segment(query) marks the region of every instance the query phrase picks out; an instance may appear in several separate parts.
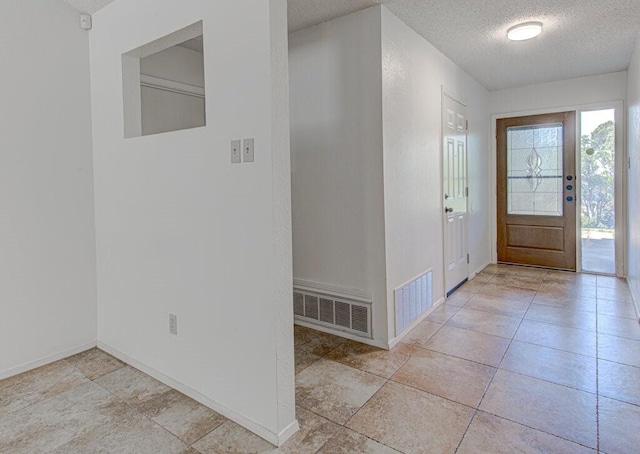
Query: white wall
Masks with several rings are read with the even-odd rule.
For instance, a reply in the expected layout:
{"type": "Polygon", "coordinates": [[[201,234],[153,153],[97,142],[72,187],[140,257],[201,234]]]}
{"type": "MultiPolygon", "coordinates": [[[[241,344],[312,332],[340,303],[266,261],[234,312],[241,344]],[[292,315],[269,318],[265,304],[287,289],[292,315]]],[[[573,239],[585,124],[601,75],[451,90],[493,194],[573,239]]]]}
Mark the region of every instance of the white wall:
{"type": "Polygon", "coordinates": [[[96,296],[89,63],[89,45],[87,32],[80,29],[78,13],[61,0],[3,0],[0,4],[0,111],[2,163],[0,167],[0,294],[0,379],[96,345],[96,296]]]}
{"type": "Polygon", "coordinates": [[[96,13],[91,38],[91,73],[93,102],[98,289],[98,335],[99,345],[216,409],[272,442],[281,442],[295,430],[291,278],[291,239],[285,226],[291,223],[288,205],[290,187],[286,84],[286,3],[282,0],[222,0],[214,2],[199,0],[121,0],[96,13]],[[207,127],[124,140],[121,54],[201,20],[204,24],[205,71],[207,95],[207,127]],[[230,140],[255,137],[255,163],[230,164],[230,140]],[[168,334],[169,312],[178,315],[178,337],[168,334]],[[242,39],[229,39],[237,34],[242,23],[242,39]]]}
{"type": "Polygon", "coordinates": [[[369,295],[373,298],[374,343],[383,347],[387,343],[384,231],[382,129],[381,17],[378,6],[292,33],[289,38],[291,94],[291,123],[294,277],[308,284],[317,283],[350,293],[369,295]]]}
{"type": "Polygon", "coordinates": [[[490,93],[491,113],[496,114],[507,113],[526,112],[591,104],[625,99],[627,87],[627,75],[624,71],[609,74],[579,78],[502,90],[493,91],[490,93]]]}
{"type": "Polygon", "coordinates": [[[434,268],[434,301],[444,294],[443,273],[441,158],[441,90],[443,84],[449,93],[469,106],[470,132],[470,235],[471,273],[489,263],[488,132],[488,92],[447,58],[383,7],[377,6],[290,34],[294,246],[294,276],[301,281],[354,289],[374,296],[374,344],[384,346],[394,339],[395,331],[393,289],[429,269],[434,268]]]}
{"type": "Polygon", "coordinates": [[[639,34],[628,71],[628,90],[627,94],[628,116],[628,130],[627,151],[631,164],[628,174],[628,254],[628,282],[633,294],[637,309],[640,315],[640,206],[637,197],[640,192],[640,36],[639,34]]]}
{"type": "Polygon", "coordinates": [[[490,237],[489,208],[488,91],[465,73],[444,55],[382,6],[382,27],[384,168],[387,283],[389,307],[389,330],[393,333],[394,289],[431,268],[434,270],[434,302],[444,297],[443,244],[443,205],[441,136],[442,90],[467,106],[470,130],[468,146],[469,164],[469,252],[471,257],[470,272],[474,273],[490,262],[489,241],[490,237]]]}

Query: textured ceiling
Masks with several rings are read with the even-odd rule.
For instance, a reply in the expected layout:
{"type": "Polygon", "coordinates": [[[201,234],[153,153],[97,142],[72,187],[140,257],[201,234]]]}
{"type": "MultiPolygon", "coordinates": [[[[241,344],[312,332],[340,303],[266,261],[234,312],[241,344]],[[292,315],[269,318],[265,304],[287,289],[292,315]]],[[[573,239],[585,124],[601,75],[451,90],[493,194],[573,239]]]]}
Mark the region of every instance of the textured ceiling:
{"type": "MultiPolygon", "coordinates": [[[[640,30],[640,0],[362,0],[289,0],[289,30],[294,31],[378,4],[383,4],[391,11],[486,87],[492,90],[618,71],[627,69],[635,40],[640,30]],[[511,43],[506,38],[506,30],[517,22],[540,20],[545,24],[542,36],[530,41],[511,43]]],[[[66,0],[82,12],[93,13],[114,0],[66,0]]]]}
{"type": "Polygon", "coordinates": [[[64,0],[68,3],[75,8],[81,13],[92,14],[96,12],[115,0],[64,0]]]}
{"type": "Polygon", "coordinates": [[[640,0],[450,0],[289,0],[289,30],[297,30],[360,9],[382,3],[392,12],[486,87],[492,90],[618,71],[627,70],[636,37],[640,31],[640,0]],[[544,22],[544,30],[541,36],[530,41],[514,43],[506,40],[506,30],[515,23],[536,20],[544,22]]]}

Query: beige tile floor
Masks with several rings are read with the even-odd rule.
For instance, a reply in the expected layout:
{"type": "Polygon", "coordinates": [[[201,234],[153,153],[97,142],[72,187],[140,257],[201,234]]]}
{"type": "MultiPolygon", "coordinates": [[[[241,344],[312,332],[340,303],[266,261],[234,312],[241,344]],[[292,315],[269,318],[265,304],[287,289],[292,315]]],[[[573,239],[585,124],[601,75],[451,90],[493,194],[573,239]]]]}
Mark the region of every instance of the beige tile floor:
{"type": "Polygon", "coordinates": [[[95,349],[0,382],[0,453],[276,453],[552,453],[640,453],[640,330],[626,282],[612,278],[492,265],[456,293],[389,352],[298,326],[295,330],[297,416],[302,429],[279,450],[220,415],[99,350],[95,349]]]}

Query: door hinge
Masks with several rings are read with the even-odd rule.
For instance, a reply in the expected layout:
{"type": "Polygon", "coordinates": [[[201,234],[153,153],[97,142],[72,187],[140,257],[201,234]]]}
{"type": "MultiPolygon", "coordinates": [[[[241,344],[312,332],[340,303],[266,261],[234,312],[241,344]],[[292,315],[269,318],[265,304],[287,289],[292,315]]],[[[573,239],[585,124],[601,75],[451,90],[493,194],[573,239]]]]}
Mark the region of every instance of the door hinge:
{"type": "Polygon", "coordinates": [[[465,189],[465,195],[468,199],[469,195],[469,189],[467,186],[465,189]]]}
{"type": "Polygon", "coordinates": [[[628,157],[627,160],[628,169],[631,169],[631,157],[628,157]]]}
{"type": "Polygon", "coordinates": [[[470,264],[470,254],[467,254],[467,264],[470,264]]]}
{"type": "Polygon", "coordinates": [[[469,123],[467,119],[465,125],[467,132],[469,128],[469,123]]]}

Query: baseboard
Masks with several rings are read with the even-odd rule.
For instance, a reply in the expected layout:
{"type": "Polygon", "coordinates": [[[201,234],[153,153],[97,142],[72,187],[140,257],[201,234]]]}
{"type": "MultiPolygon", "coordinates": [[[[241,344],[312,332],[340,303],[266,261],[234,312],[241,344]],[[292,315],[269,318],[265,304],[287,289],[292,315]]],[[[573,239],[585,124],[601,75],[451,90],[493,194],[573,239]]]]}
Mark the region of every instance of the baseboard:
{"type": "Polygon", "coordinates": [[[476,275],[480,274],[482,271],[483,270],[493,262],[489,261],[487,262],[475,271],[469,275],[469,281],[473,279],[476,275]]]}
{"type": "Polygon", "coordinates": [[[392,349],[394,347],[411,331],[420,323],[425,320],[428,316],[442,304],[443,304],[446,298],[442,297],[426,311],[406,328],[402,333],[390,341],[388,345],[388,349],[392,349]]]}
{"type": "Polygon", "coordinates": [[[277,446],[281,446],[293,435],[297,432],[300,428],[298,421],[294,420],[291,424],[279,433],[278,438],[278,442],[277,446]]]}
{"type": "Polygon", "coordinates": [[[31,361],[0,372],[0,380],[8,378],[46,365],[65,358],[90,349],[96,347],[97,343],[95,341],[84,344],[52,354],[34,361],[31,361]]]}
{"type": "MultiPolygon", "coordinates": [[[[633,286],[629,285],[632,301],[636,314],[636,319],[640,324],[640,295],[637,295],[634,291],[633,286]]],[[[627,281],[628,283],[628,278],[627,281]]]]}
{"type": "Polygon", "coordinates": [[[202,394],[190,387],[146,365],[124,353],[102,342],[98,341],[97,346],[101,349],[135,368],[143,372],[170,387],[182,393],[242,426],[275,446],[281,446],[298,428],[298,422],[294,420],[288,427],[279,433],[275,433],[247,417],[224,405],[202,394]]]}

